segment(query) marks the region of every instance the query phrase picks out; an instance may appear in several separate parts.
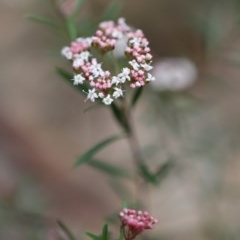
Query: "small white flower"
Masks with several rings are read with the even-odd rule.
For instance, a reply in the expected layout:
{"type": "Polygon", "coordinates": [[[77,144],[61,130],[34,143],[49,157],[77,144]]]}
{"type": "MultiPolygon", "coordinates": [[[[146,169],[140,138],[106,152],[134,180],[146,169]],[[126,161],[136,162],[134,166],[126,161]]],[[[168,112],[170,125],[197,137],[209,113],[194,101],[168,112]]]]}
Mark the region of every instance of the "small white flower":
{"type": "Polygon", "coordinates": [[[73,55],[69,47],[63,47],[61,51],[61,54],[66,58],[69,60],[71,60],[73,57],[73,55]]]}
{"type": "Polygon", "coordinates": [[[147,76],[146,81],[150,81],[148,82],[152,81],[155,81],[155,78],[152,74],[148,73],[147,76]]]}
{"type": "Polygon", "coordinates": [[[141,43],[141,39],[136,37],[134,38],[132,38],[129,42],[132,46],[136,47],[140,47],[141,43]]]}
{"type": "Polygon", "coordinates": [[[93,59],[92,64],[90,68],[91,73],[93,74],[94,78],[96,78],[100,76],[104,76],[104,72],[101,66],[101,64],[97,63],[96,59],[93,59]]]}
{"type": "Polygon", "coordinates": [[[89,89],[87,95],[88,93],[86,101],[87,100],[89,99],[93,102],[95,102],[95,99],[99,97],[98,96],[96,92],[95,93],[95,88],[91,89],[93,90],[89,89]]]}
{"type": "Polygon", "coordinates": [[[103,70],[98,68],[93,68],[91,71],[92,74],[94,78],[100,77],[98,76],[104,77],[105,74],[103,70]]]}
{"type": "Polygon", "coordinates": [[[76,69],[80,67],[84,64],[84,62],[81,58],[77,57],[78,58],[74,59],[72,66],[76,69]]]}
{"type": "Polygon", "coordinates": [[[87,51],[82,52],[79,56],[83,61],[88,61],[89,57],[90,57],[90,53],[87,51]]]}
{"type": "Polygon", "coordinates": [[[130,80],[130,75],[129,77],[130,71],[130,69],[128,68],[123,68],[122,73],[122,77],[124,77],[128,80],[130,80]]]}
{"type": "Polygon", "coordinates": [[[121,81],[121,79],[119,77],[115,76],[113,76],[111,82],[111,84],[114,84],[118,85],[121,81]]]}
{"type": "Polygon", "coordinates": [[[100,74],[97,68],[92,68],[91,71],[92,74],[94,78],[100,77],[99,76],[100,74]]]}
{"type": "Polygon", "coordinates": [[[150,65],[146,63],[142,64],[141,63],[141,67],[146,71],[150,71],[153,67],[150,65]]]}
{"type": "Polygon", "coordinates": [[[129,63],[133,68],[135,71],[138,71],[140,66],[137,62],[136,60],[131,60],[133,61],[129,61],[129,63]]]}
{"type": "Polygon", "coordinates": [[[106,105],[110,105],[113,101],[113,100],[109,94],[108,93],[107,97],[106,97],[103,99],[103,103],[106,105]]]}
{"type": "Polygon", "coordinates": [[[85,79],[81,74],[76,74],[78,75],[75,75],[73,79],[74,83],[74,85],[82,84],[85,79]]]}
{"type": "Polygon", "coordinates": [[[130,76],[130,69],[128,68],[123,68],[122,72],[118,74],[119,83],[125,83],[126,80],[130,81],[131,77],[130,76]]]}
{"type": "Polygon", "coordinates": [[[114,89],[116,90],[113,92],[113,96],[115,99],[121,96],[123,96],[123,92],[122,89],[115,87],[114,89]]]}

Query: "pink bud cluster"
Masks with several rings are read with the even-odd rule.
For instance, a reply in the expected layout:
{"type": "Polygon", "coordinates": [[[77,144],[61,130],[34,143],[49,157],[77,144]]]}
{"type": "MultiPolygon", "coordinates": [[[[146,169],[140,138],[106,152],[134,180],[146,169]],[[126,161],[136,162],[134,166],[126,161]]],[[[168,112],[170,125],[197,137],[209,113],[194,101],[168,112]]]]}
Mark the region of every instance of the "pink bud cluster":
{"type": "Polygon", "coordinates": [[[148,72],[152,69],[151,63],[152,57],[150,53],[149,43],[141,30],[134,30],[126,24],[124,19],[120,18],[117,23],[110,21],[103,22],[99,24],[99,27],[94,36],[90,38],[79,38],[71,43],[71,46],[62,48],[62,55],[72,62],[73,70],[75,74],[73,80],[75,85],[86,83],[89,87],[87,94],[87,98],[93,102],[97,99],[100,99],[104,104],[109,105],[116,99],[123,96],[124,86],[128,85],[132,88],[140,87],[151,81],[155,80],[153,76],[148,72]],[[111,74],[110,71],[102,69],[102,63],[97,60],[92,54],[92,49],[94,48],[103,54],[114,49],[116,47],[117,41],[127,37],[127,46],[124,51],[127,59],[127,66],[120,71],[115,75],[111,74]]]}
{"type": "Polygon", "coordinates": [[[126,54],[132,61],[129,62],[132,68],[131,73],[131,78],[132,80],[130,86],[131,87],[133,88],[143,86],[148,82],[156,79],[150,74],[145,74],[152,69],[151,63],[152,57],[150,53],[149,43],[148,41],[141,30],[136,30],[135,32],[131,32],[128,34],[129,42],[128,40],[128,45],[125,52],[126,54]]]}
{"type": "Polygon", "coordinates": [[[126,50],[126,54],[127,53],[137,60],[138,64],[139,63],[149,62],[152,58],[152,56],[150,53],[150,48],[148,47],[149,43],[147,39],[144,36],[143,32],[141,30],[137,30],[134,32],[132,32],[128,34],[129,40],[129,44],[126,50]]]}
{"type": "Polygon", "coordinates": [[[131,240],[133,239],[139,234],[146,229],[152,229],[157,222],[158,224],[158,220],[151,216],[148,212],[144,211],[137,211],[133,209],[129,209],[125,208],[120,212],[119,216],[122,223],[122,228],[125,239],[126,240],[131,240]]]}
{"type": "Polygon", "coordinates": [[[90,49],[92,43],[92,39],[90,38],[78,38],[77,40],[71,43],[71,45],[70,49],[73,54],[77,54],[82,52],[85,51],[89,50],[89,47],[90,49]]]}
{"type": "Polygon", "coordinates": [[[124,19],[120,18],[116,24],[112,21],[107,21],[99,24],[99,28],[96,32],[94,37],[93,35],[92,42],[93,46],[96,46],[103,53],[110,51],[114,49],[117,41],[123,37],[123,35],[130,31],[130,27],[126,24],[124,19]]]}

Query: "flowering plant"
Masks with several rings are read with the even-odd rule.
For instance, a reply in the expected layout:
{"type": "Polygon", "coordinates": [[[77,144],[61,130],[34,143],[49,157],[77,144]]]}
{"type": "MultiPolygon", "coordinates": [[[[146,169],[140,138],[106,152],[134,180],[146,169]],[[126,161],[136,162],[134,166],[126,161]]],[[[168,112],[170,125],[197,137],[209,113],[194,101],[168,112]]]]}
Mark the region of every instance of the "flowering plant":
{"type": "Polygon", "coordinates": [[[73,83],[75,85],[82,84],[86,84],[87,90],[87,98],[93,102],[99,98],[105,105],[109,105],[116,99],[123,96],[123,92],[128,85],[130,88],[143,87],[147,82],[155,80],[154,78],[149,72],[152,68],[151,64],[152,56],[150,53],[149,43],[141,30],[135,30],[126,24],[124,19],[120,18],[116,24],[112,21],[107,21],[100,23],[98,29],[93,37],[83,38],[78,38],[69,45],[71,46],[62,48],[62,55],[67,59],[71,61],[74,72],[73,83]],[[104,56],[105,54],[114,50],[116,46],[123,38],[127,38],[126,42],[125,54],[127,62],[127,66],[123,68],[119,71],[115,70],[116,74],[115,75],[108,70],[104,70],[101,63],[92,53],[94,49],[99,52],[101,56],[104,56]]]}
{"type": "Polygon", "coordinates": [[[133,209],[126,209],[126,208],[121,211],[119,215],[122,223],[121,227],[125,240],[131,240],[135,238],[135,237],[146,229],[152,229],[154,225],[159,221],[153,217],[147,212],[137,211],[133,209]]]}
{"type": "MultiPolygon", "coordinates": [[[[57,72],[61,77],[70,82],[73,87],[80,90],[81,94],[85,94],[85,99],[105,105],[109,108],[124,134],[110,137],[98,143],[83,154],[75,161],[74,166],[77,167],[83,164],[87,164],[115,177],[120,176],[134,183],[135,189],[134,200],[132,204],[134,208],[143,209],[147,205],[141,195],[141,193],[148,189],[149,185],[157,186],[168,172],[172,165],[171,161],[161,164],[155,171],[150,169],[146,163],[139,144],[135,128],[133,116],[133,109],[140,97],[144,86],[150,82],[154,81],[155,77],[151,74],[152,66],[152,56],[148,41],[142,30],[133,28],[126,23],[124,18],[119,18],[116,22],[112,21],[101,21],[92,37],[78,37],[77,30],[73,15],[66,14],[66,11],[60,11],[65,20],[71,42],[62,48],[61,53],[70,63],[73,72],[69,72],[61,68],[57,68],[57,72]],[[94,159],[95,155],[101,150],[110,144],[122,138],[127,137],[132,154],[132,161],[135,167],[133,173],[134,177],[125,169],[120,168],[112,164],[108,164],[94,159]]],[[[121,223],[119,239],[131,240],[147,229],[152,229],[158,220],[151,216],[148,212],[129,208],[124,208],[119,214],[121,223]]],[[[98,236],[91,233],[86,234],[94,240],[108,240],[108,225],[104,225],[102,235],[98,236]]],[[[58,224],[70,240],[76,239],[68,228],[61,222],[58,224]]]]}
{"type": "MultiPolygon", "coordinates": [[[[152,229],[157,222],[159,221],[152,216],[146,211],[137,211],[133,209],[125,208],[123,208],[121,212],[120,210],[119,217],[121,222],[119,239],[129,240],[133,240],[134,239],[145,230],[152,229]]],[[[101,235],[96,235],[87,231],[85,234],[93,240],[109,240],[109,233],[108,226],[106,223],[103,227],[101,235]]],[[[60,227],[68,238],[70,240],[76,240],[76,238],[62,221],[58,221],[58,223],[60,227]]]]}

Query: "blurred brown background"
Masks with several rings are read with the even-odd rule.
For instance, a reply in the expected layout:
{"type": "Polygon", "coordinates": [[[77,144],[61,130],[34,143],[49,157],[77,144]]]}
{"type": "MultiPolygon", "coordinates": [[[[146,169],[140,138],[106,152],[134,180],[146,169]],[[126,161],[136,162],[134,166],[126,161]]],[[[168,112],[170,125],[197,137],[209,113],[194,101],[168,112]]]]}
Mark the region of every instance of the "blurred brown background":
{"type": "MultiPolygon", "coordinates": [[[[240,55],[239,20],[240,11],[238,1],[156,0],[133,0],[124,2],[123,15],[129,24],[143,29],[150,41],[155,59],[166,57],[187,57],[195,63],[199,72],[199,79],[188,92],[195,100],[190,102],[186,96],[173,97],[174,105],[181,114],[180,134],[175,134],[164,125],[161,115],[162,109],[156,93],[148,89],[136,110],[136,121],[142,147],[149,144],[160,150],[148,161],[153,165],[164,160],[165,155],[171,153],[176,159],[176,167],[158,188],[152,188],[148,208],[160,219],[160,223],[153,235],[159,239],[227,239],[239,239],[240,229],[240,168],[238,147],[240,129],[239,124],[240,117],[239,106],[240,75],[239,66],[240,55]]],[[[84,99],[54,73],[54,67],[65,63],[57,53],[66,42],[43,27],[27,20],[24,16],[29,13],[37,13],[52,16],[52,10],[48,1],[12,0],[0,0],[0,9],[0,140],[0,239],[47,239],[46,234],[51,240],[51,229],[55,229],[55,219],[62,219],[79,235],[88,230],[98,231],[102,225],[103,219],[120,208],[122,202],[108,184],[109,180],[106,176],[87,166],[72,170],[72,165],[75,159],[95,143],[119,131],[118,127],[108,110],[104,108],[97,108],[93,111],[83,112],[89,105],[84,103],[84,99]]],[[[131,167],[130,160],[131,156],[126,142],[122,140],[101,152],[100,156],[119,165],[131,167]]],[[[95,13],[99,15],[110,1],[89,0],[84,8],[85,14],[95,13]]]]}

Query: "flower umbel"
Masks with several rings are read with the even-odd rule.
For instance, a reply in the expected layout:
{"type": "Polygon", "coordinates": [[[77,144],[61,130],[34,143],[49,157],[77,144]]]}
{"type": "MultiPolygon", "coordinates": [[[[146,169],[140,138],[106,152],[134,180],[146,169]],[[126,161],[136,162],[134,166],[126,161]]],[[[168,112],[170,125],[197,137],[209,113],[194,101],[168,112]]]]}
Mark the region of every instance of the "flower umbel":
{"type": "Polygon", "coordinates": [[[151,86],[152,86],[154,90],[161,91],[182,91],[186,89],[192,85],[197,79],[198,72],[196,67],[194,63],[190,60],[185,58],[168,58],[157,62],[154,67],[153,74],[157,81],[151,82],[151,86]]]}
{"type": "Polygon", "coordinates": [[[122,224],[121,227],[125,240],[131,240],[135,238],[136,236],[142,232],[147,229],[152,229],[157,222],[158,224],[158,220],[151,216],[148,212],[144,211],[136,211],[138,210],[124,208],[119,214],[120,219],[122,224]]]}
{"type": "Polygon", "coordinates": [[[102,101],[105,105],[109,105],[118,98],[123,97],[123,93],[127,86],[134,88],[141,87],[155,79],[148,73],[152,68],[151,64],[152,56],[150,53],[149,43],[141,30],[136,30],[127,25],[124,19],[120,18],[117,23],[110,21],[106,21],[99,24],[99,27],[93,37],[83,38],[79,38],[74,41],[68,46],[63,48],[61,52],[66,59],[71,61],[74,74],[74,85],[84,84],[89,87],[87,94],[88,94],[87,99],[94,102],[96,98],[102,101]],[[123,49],[127,62],[126,66],[113,74],[108,70],[103,70],[103,63],[92,54],[97,50],[102,56],[108,52],[113,51],[117,43],[124,38],[127,42],[126,47],[123,49]]]}

